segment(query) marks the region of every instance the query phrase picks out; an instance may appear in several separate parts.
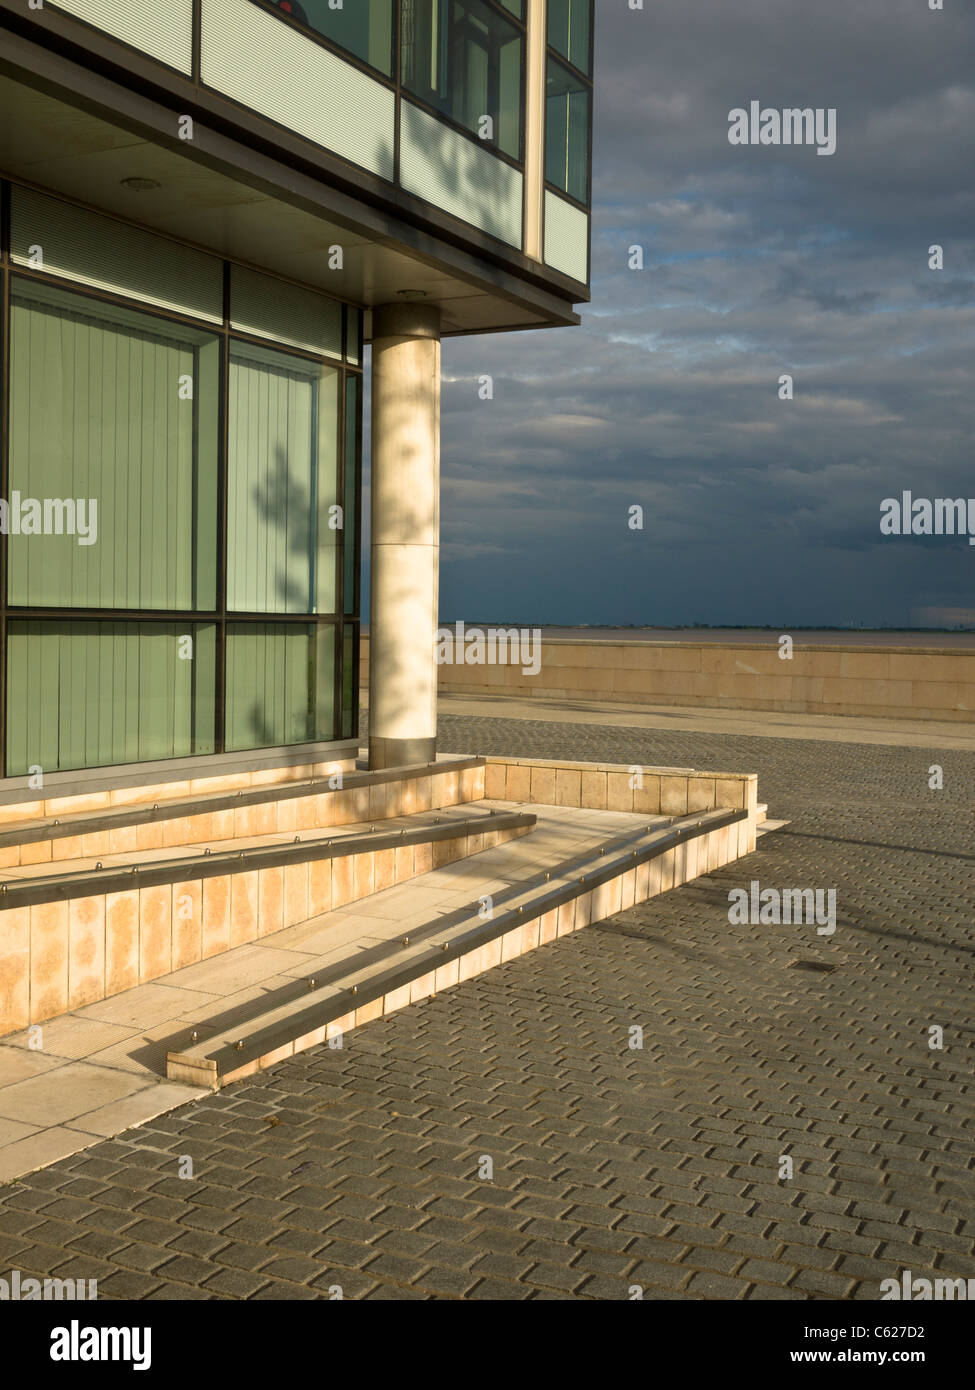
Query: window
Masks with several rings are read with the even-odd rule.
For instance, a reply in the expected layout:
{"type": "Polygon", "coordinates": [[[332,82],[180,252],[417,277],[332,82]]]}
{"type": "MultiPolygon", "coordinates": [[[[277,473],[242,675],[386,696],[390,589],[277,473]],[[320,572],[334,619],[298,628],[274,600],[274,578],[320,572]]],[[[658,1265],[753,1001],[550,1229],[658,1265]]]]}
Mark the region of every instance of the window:
{"type": "Polygon", "coordinates": [[[228,413],[228,610],[261,613],[333,613],[337,603],[337,561],[343,530],[338,524],[338,394],[341,374],[335,369],[256,345],[231,342],[228,413]]]}
{"type": "Polygon", "coordinates": [[[356,728],[361,379],[348,360],[362,358],[362,311],[302,287],[215,258],[100,215],[13,187],[10,192],[11,245],[0,247],[0,284],[9,287],[9,332],[0,336],[9,391],[6,424],[8,490],[0,508],[5,584],[0,584],[0,631],[6,630],[4,775],[107,766],[348,737],[356,728]],[[43,266],[30,254],[43,245],[43,266]]]}
{"type": "Polygon", "coordinates": [[[582,203],[588,203],[589,151],[589,122],[590,92],[586,84],[550,57],[547,66],[545,165],[545,180],[582,203]]]}
{"type": "Polygon", "coordinates": [[[209,610],[216,606],[217,489],[219,342],[213,334],[15,277],[12,285],[9,474],[10,502],[19,501],[23,534],[16,534],[12,516],[8,545],[8,602],[20,606],[209,610]],[[59,500],[60,533],[25,528],[28,503],[59,500]]]}
{"type": "Polygon", "coordinates": [[[577,68],[588,75],[590,71],[591,0],[548,0],[548,44],[577,68]]]}
{"type": "Polygon", "coordinates": [[[401,40],[403,85],[413,94],[495,148],[516,159],[521,159],[523,32],[497,10],[480,0],[402,0],[401,40]]]}
{"type": "Polygon", "coordinates": [[[248,624],[228,627],[227,669],[226,749],[231,750],[276,746],[334,738],[335,627],[299,624],[248,624]]]}
{"type": "Polygon", "coordinates": [[[231,328],[320,355],[342,357],[342,309],[340,304],[314,292],[236,265],[231,268],[231,328]]]}
{"type": "Polygon", "coordinates": [[[214,624],[160,622],[67,621],[56,618],[9,622],[7,653],[7,775],[24,775],[32,765],[55,771],[211,753],[215,750],[216,641],[214,624]]]}
{"type": "Polygon", "coordinates": [[[328,0],[268,0],[270,6],[311,29],[388,76],[391,75],[391,52],[393,0],[348,0],[338,9],[328,0]]]}

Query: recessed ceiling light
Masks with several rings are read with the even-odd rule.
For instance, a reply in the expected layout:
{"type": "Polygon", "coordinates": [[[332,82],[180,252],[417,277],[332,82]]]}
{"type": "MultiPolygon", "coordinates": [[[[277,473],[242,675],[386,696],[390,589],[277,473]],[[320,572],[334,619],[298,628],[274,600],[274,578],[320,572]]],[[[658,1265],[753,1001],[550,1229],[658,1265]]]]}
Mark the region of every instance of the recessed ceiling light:
{"type": "Polygon", "coordinates": [[[134,176],[121,180],[121,186],[131,191],[140,192],[157,190],[161,188],[161,184],[156,180],[149,178],[134,176]]]}
{"type": "Polygon", "coordinates": [[[409,300],[418,300],[427,297],[427,292],[419,289],[404,289],[397,292],[398,296],[409,300]]]}

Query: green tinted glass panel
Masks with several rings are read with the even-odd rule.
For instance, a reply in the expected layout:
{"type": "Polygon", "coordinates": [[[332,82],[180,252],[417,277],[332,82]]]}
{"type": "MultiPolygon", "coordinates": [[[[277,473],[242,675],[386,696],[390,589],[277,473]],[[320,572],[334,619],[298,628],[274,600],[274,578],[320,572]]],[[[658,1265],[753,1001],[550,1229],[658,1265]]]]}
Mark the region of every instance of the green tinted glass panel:
{"type": "Polygon", "coordinates": [[[232,343],[228,403],[228,608],[240,612],[332,613],[336,605],[337,570],[343,531],[337,527],[338,479],[339,371],[320,364],[250,344],[232,343]]]}
{"type": "Polygon", "coordinates": [[[9,537],[8,548],[8,596],[11,603],[35,606],[150,609],[213,609],[216,605],[217,486],[219,344],[210,334],[36,283],[14,279],[11,314],[9,537]]]}
{"type": "Polygon", "coordinates": [[[11,258],[15,264],[42,269],[47,273],[86,284],[135,301],[221,324],[223,320],[223,267],[219,259],[173,241],[29,189],[14,187],[11,191],[11,258]],[[43,256],[43,267],[37,263],[38,248],[43,256]]]}
{"type": "Polygon", "coordinates": [[[334,737],[334,687],[335,631],[333,627],[298,624],[234,624],[228,627],[226,693],[226,747],[227,751],[327,740],[334,737]]]}
{"type": "Polygon", "coordinates": [[[502,5],[519,19],[523,19],[524,4],[524,0],[501,0],[502,5]]]}
{"type": "Polygon", "coordinates": [[[283,12],[387,75],[391,73],[392,0],[347,0],[338,8],[332,0],[268,0],[270,7],[283,12]]]}
{"type": "Polygon", "coordinates": [[[46,772],[212,753],[214,749],[215,683],[215,628],[208,624],[93,622],[51,621],[11,621],[8,628],[7,661],[7,775],[25,774],[31,766],[40,765],[46,772]]]}
{"type": "Polygon", "coordinates": [[[521,157],[523,33],[500,13],[478,0],[402,0],[401,43],[403,85],[419,98],[482,139],[484,117],[490,117],[494,130],[493,139],[483,139],[486,148],[494,147],[517,159],[521,157]]]}
{"type": "Polygon", "coordinates": [[[360,410],[359,399],[361,387],[360,378],[349,375],[346,382],[346,414],[343,536],[344,556],[344,610],[347,615],[356,614],[356,563],[359,513],[358,482],[358,426],[360,410]]]}
{"type": "Polygon", "coordinates": [[[310,291],[239,266],[232,266],[231,271],[230,302],[230,324],[235,329],[318,354],[341,357],[342,308],[340,303],[310,291]]]}
{"type": "Polygon", "coordinates": [[[589,125],[590,93],[587,86],[560,64],[549,58],[547,66],[546,114],[546,151],[545,174],[547,181],[583,203],[588,203],[589,159],[589,125]]]}
{"type": "Polygon", "coordinates": [[[579,69],[588,74],[590,67],[591,0],[548,0],[548,44],[579,69]]]}

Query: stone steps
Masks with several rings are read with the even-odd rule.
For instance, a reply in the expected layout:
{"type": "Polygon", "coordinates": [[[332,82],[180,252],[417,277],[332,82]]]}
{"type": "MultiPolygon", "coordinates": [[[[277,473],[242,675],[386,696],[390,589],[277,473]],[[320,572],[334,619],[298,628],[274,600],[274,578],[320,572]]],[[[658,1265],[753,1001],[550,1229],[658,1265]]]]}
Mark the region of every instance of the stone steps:
{"type": "Polygon", "coordinates": [[[196,792],[152,802],[129,802],[119,806],[60,810],[57,814],[10,817],[22,808],[7,806],[0,809],[0,872],[44,864],[61,864],[135,852],[153,852],[275,834],[286,834],[380,821],[484,798],[484,759],[470,758],[443,758],[434,763],[377,772],[351,771],[339,768],[313,777],[213,789],[212,779],[196,792]]]}
{"type": "Polygon", "coordinates": [[[329,1039],[334,1043],[350,1030],[423,998],[714,869],[748,852],[748,811],[742,808],[672,818],[669,823],[648,825],[608,839],[594,849],[566,858],[494,897],[487,917],[480,902],[410,927],[408,934],[364,950],[351,949],[341,960],[256,1002],[249,1014],[236,1011],[232,1020],[208,1019],[207,1026],[167,1053],[168,1079],[216,1089],[329,1039]]]}
{"type": "Polygon", "coordinates": [[[129,852],[81,869],[49,864],[20,869],[0,885],[0,928],[13,940],[18,933],[31,941],[32,985],[21,1012],[8,1014],[6,1032],[81,1007],[260,938],[529,832],[536,816],[522,811],[496,810],[474,804],[385,819],[375,826],[348,827],[343,831],[255,837],[243,849],[230,842],[148,857],[144,851],[129,852]],[[50,967],[44,975],[33,971],[34,959],[50,967]]]}

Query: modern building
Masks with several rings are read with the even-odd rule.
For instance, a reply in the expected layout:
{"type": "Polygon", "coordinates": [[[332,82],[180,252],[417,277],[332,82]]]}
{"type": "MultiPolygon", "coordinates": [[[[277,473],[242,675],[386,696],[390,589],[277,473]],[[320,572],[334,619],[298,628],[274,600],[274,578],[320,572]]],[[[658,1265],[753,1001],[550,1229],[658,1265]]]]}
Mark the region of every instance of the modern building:
{"type": "Polygon", "coordinates": [[[363,344],[372,343],[370,764],[374,769],[430,761],[436,752],[440,345],[445,337],[571,325],[588,296],[593,0],[5,0],[0,0],[0,255],[2,259],[2,580],[0,584],[1,795],[107,786],[120,779],[162,782],[193,760],[210,776],[239,767],[314,765],[357,748],[363,344]]]}

